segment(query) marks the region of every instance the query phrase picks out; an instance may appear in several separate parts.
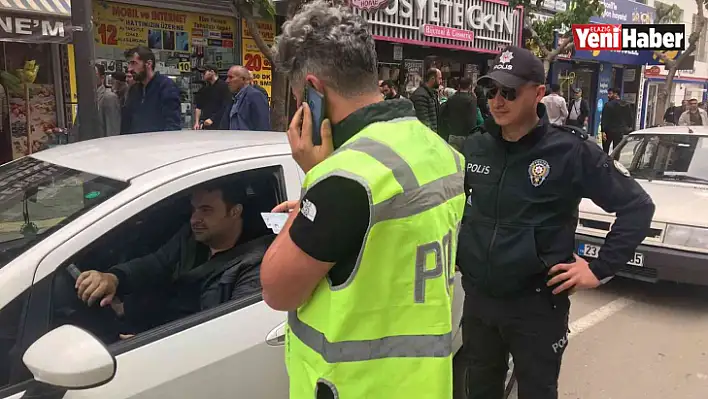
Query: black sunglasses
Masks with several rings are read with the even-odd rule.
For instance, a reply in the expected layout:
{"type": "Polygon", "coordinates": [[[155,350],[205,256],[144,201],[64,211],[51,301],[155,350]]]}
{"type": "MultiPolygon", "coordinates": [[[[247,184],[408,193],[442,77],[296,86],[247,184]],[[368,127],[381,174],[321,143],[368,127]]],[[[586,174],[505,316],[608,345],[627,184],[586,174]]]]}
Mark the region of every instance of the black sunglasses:
{"type": "Polygon", "coordinates": [[[490,100],[496,97],[498,93],[507,101],[514,101],[517,97],[517,89],[513,88],[493,86],[484,88],[485,93],[488,100],[490,100]]]}

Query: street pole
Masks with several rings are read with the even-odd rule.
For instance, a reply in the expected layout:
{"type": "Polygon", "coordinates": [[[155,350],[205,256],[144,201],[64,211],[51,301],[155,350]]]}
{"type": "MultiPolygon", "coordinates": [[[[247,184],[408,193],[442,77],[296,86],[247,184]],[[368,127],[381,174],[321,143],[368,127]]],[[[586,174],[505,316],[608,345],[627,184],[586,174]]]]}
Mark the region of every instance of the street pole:
{"type": "Polygon", "coordinates": [[[75,56],[75,65],[78,102],[79,129],[78,134],[78,141],[82,141],[100,137],[104,135],[100,127],[96,95],[96,75],[94,67],[95,56],[93,39],[92,8],[91,0],[73,0],[71,11],[72,26],[79,28],[73,32],[73,44],[75,56]]]}

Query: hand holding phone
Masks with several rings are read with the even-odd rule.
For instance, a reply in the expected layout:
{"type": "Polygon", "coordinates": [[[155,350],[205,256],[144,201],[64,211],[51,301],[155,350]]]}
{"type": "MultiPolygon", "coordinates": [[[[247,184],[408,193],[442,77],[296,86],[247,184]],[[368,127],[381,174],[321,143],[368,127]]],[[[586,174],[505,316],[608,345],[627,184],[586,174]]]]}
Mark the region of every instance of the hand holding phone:
{"type": "Polygon", "coordinates": [[[324,95],[316,90],[309,81],[306,86],[304,98],[308,105],[312,114],[312,141],[313,145],[317,146],[322,144],[321,126],[325,118],[325,104],[324,95]]]}
{"type": "Polygon", "coordinates": [[[305,173],[325,159],[333,152],[332,133],[330,122],[326,118],[320,125],[319,134],[321,144],[315,146],[313,138],[313,115],[307,102],[304,102],[295,114],[291,122],[287,133],[293,157],[305,173]]]}

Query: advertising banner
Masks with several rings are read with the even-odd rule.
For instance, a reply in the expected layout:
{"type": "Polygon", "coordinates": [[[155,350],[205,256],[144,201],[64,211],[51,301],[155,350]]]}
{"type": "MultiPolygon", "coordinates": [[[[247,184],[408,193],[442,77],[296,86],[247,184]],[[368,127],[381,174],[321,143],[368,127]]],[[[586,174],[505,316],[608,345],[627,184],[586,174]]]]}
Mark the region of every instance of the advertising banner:
{"type": "MultiPolygon", "coordinates": [[[[601,0],[605,8],[604,13],[600,16],[591,17],[590,22],[594,23],[613,24],[650,24],[654,23],[656,13],[654,8],[643,4],[628,0],[601,0]]],[[[657,65],[662,64],[653,51],[592,51],[576,50],[572,56],[575,59],[592,60],[617,64],[636,65],[657,65]]],[[[678,54],[677,50],[672,52],[667,52],[670,58],[675,58],[678,54]]]]}
{"type": "Polygon", "coordinates": [[[597,101],[595,105],[595,114],[593,130],[593,134],[602,132],[601,119],[602,112],[608,101],[608,90],[612,88],[612,69],[611,65],[605,64],[600,64],[599,69],[597,92],[597,101]]]}
{"type": "Polygon", "coordinates": [[[141,45],[157,50],[163,50],[183,52],[191,52],[193,46],[233,48],[236,30],[236,21],[228,15],[195,14],[186,12],[102,1],[93,1],[93,15],[95,27],[95,42],[100,45],[117,47],[127,49],[141,45]]]}
{"type": "MultiPolygon", "coordinates": [[[[248,28],[245,20],[242,20],[242,48],[243,66],[247,68],[253,74],[254,82],[266,90],[270,101],[272,95],[271,89],[272,81],[272,67],[270,62],[264,54],[259,49],[248,28]]],[[[261,37],[269,46],[273,46],[275,35],[275,25],[273,21],[265,20],[257,21],[257,23],[261,37]]]]}
{"type": "Polygon", "coordinates": [[[72,38],[72,28],[70,19],[51,15],[35,14],[9,14],[0,17],[0,41],[36,43],[69,43],[72,38]]]}

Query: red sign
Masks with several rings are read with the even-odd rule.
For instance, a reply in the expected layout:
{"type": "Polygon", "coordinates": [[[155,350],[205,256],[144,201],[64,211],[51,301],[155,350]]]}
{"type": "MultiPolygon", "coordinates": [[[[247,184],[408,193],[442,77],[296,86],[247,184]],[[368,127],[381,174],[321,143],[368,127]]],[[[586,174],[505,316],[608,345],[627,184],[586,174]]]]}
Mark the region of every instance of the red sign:
{"type": "Polygon", "coordinates": [[[351,5],[356,8],[363,10],[370,11],[374,11],[383,8],[387,6],[390,0],[351,0],[351,5]]]}
{"type": "Polygon", "coordinates": [[[466,30],[459,29],[440,26],[436,25],[425,24],[420,28],[424,36],[440,38],[447,39],[459,40],[461,41],[470,42],[474,40],[474,32],[466,30]]]}

